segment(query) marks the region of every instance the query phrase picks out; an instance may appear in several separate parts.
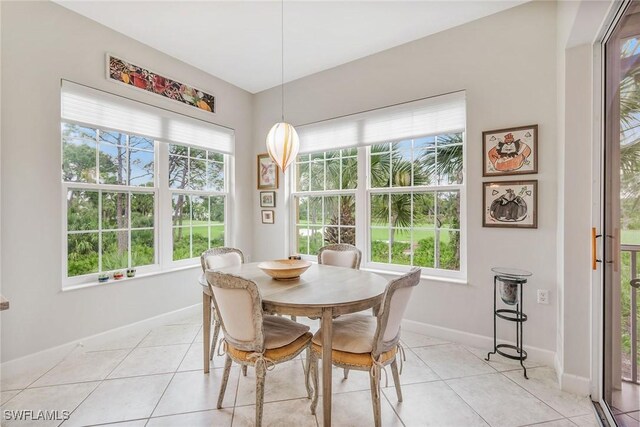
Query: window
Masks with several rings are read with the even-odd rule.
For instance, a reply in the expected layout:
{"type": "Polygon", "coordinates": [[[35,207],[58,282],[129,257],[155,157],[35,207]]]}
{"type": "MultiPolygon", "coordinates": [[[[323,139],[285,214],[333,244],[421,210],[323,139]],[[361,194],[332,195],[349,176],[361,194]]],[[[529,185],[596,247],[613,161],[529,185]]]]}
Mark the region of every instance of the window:
{"type": "Polygon", "coordinates": [[[62,183],[64,198],[64,286],[95,282],[99,273],[134,268],[141,274],[171,269],[180,266],[199,265],[199,256],[206,249],[227,244],[225,222],[229,210],[227,172],[231,153],[234,131],[63,81],[61,130],[62,150],[62,183]],[[129,129],[116,131],[109,123],[129,129]]]}
{"type": "Polygon", "coordinates": [[[466,273],[465,266],[463,212],[465,197],[464,170],[464,92],[354,115],[300,127],[301,153],[296,160],[292,197],[292,250],[313,260],[320,247],[333,243],[351,243],[363,250],[364,267],[405,272],[409,266],[420,266],[425,274],[464,279],[466,273]],[[321,152],[313,152],[320,147],[335,147],[321,152]]]}
{"type": "Polygon", "coordinates": [[[355,217],[355,190],[357,186],[357,149],[352,149],[341,150],[297,156],[296,163],[297,176],[295,197],[296,215],[297,252],[301,254],[312,255],[316,254],[319,248],[327,244],[340,243],[356,244],[355,217]]]}
{"type": "Polygon", "coordinates": [[[196,257],[206,250],[212,247],[223,246],[225,233],[224,221],[225,211],[225,169],[224,156],[219,153],[198,148],[172,144],[169,148],[169,186],[172,192],[173,259],[178,260],[196,257]]]}
{"type": "Polygon", "coordinates": [[[370,188],[368,192],[369,208],[370,261],[377,263],[419,266],[424,268],[460,271],[460,196],[462,181],[463,133],[456,133],[376,145],[370,148],[369,163],[370,188]]]}
{"type": "Polygon", "coordinates": [[[63,180],[66,184],[67,238],[67,276],[71,277],[113,270],[156,264],[155,225],[155,206],[156,192],[154,186],[155,165],[154,142],[149,138],[62,122],[63,180]]]}

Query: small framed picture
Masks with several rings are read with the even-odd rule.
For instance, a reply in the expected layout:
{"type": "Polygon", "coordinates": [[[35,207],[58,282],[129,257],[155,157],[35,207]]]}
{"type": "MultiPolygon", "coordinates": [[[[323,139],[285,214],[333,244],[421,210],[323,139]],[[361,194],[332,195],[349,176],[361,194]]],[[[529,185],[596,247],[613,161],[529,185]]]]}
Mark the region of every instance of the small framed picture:
{"type": "Polygon", "coordinates": [[[487,182],[483,183],[483,227],[526,228],[537,228],[537,218],[538,180],[531,180],[529,181],[517,181],[487,182]]]}
{"type": "Polygon", "coordinates": [[[538,125],[529,125],[520,127],[487,131],[483,132],[483,176],[497,176],[527,174],[534,174],[538,172],[538,125]]]}
{"type": "Polygon", "coordinates": [[[270,157],[267,153],[257,155],[257,188],[262,190],[269,189],[278,189],[279,181],[279,169],[277,165],[270,157]]]}
{"type": "Polygon", "coordinates": [[[261,211],[262,215],[262,223],[265,224],[274,224],[274,210],[263,210],[261,211]]]}
{"type": "Polygon", "coordinates": [[[264,192],[260,192],[260,207],[276,207],[276,192],[274,191],[262,191],[264,192]]]}

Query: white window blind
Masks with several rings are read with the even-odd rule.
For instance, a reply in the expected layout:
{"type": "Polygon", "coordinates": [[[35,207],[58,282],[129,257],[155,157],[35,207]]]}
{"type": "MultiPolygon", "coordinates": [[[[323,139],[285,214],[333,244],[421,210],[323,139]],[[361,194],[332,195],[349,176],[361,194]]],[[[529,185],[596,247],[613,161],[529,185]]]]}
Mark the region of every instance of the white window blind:
{"type": "Polygon", "coordinates": [[[463,91],[453,93],[378,109],[302,126],[296,127],[300,140],[300,153],[325,151],[357,146],[364,146],[421,136],[440,134],[463,130],[466,122],[465,95],[463,91]]]}
{"type": "Polygon", "coordinates": [[[61,119],[149,137],[160,140],[190,145],[196,144],[208,149],[227,154],[233,154],[234,148],[234,130],[138,102],[122,97],[63,80],[61,94],[61,119]]]}

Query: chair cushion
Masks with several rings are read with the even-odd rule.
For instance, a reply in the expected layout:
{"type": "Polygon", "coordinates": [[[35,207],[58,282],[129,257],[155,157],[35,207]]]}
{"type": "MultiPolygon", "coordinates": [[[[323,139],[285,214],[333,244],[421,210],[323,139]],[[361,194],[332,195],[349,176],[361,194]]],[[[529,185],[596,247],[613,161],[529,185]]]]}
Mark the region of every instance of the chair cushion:
{"type": "Polygon", "coordinates": [[[209,256],[205,259],[205,264],[208,269],[216,270],[222,268],[240,265],[242,264],[242,259],[239,254],[234,252],[229,253],[209,256]]]}
{"type": "Polygon", "coordinates": [[[304,325],[283,317],[268,315],[264,315],[263,320],[264,348],[267,349],[273,349],[285,346],[293,342],[310,330],[309,326],[304,325]]]}
{"type": "MultiPolygon", "coordinates": [[[[373,349],[373,340],[377,325],[377,319],[370,315],[357,313],[339,317],[333,321],[333,330],[332,349],[345,352],[354,353],[370,353],[373,349]]],[[[320,329],[313,337],[313,343],[320,346],[322,345],[322,334],[320,329]]]]}
{"type": "MultiPolygon", "coordinates": [[[[355,353],[332,350],[332,363],[339,365],[345,365],[356,368],[370,368],[373,364],[373,360],[370,353],[355,353]]],[[[397,352],[397,347],[394,347],[386,352],[381,354],[379,358],[380,362],[385,365],[394,359],[397,352]]],[[[320,359],[322,356],[322,346],[312,343],[312,350],[320,359]]]]}
{"type": "Polygon", "coordinates": [[[330,250],[326,249],[321,254],[321,264],[349,268],[354,268],[357,256],[357,253],[353,251],[340,251],[330,250]]]}
{"type": "MultiPolygon", "coordinates": [[[[276,363],[280,361],[284,361],[293,358],[308,346],[311,340],[312,336],[311,332],[306,332],[292,342],[282,347],[265,350],[264,357],[276,363]]],[[[251,364],[256,360],[250,359],[251,352],[240,350],[227,343],[227,351],[232,358],[237,361],[246,362],[251,364]]]]}

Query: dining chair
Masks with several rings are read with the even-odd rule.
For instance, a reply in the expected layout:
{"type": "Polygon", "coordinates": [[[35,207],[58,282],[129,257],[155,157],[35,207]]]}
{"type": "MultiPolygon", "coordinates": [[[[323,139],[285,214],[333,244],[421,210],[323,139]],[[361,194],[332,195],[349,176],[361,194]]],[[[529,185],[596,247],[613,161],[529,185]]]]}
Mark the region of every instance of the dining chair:
{"type": "MultiPolygon", "coordinates": [[[[319,249],[317,257],[318,264],[322,264],[348,268],[359,270],[361,262],[362,254],[360,250],[357,247],[350,244],[330,244],[319,249]]],[[[309,367],[305,366],[306,381],[309,381],[309,367]]],[[[349,370],[345,367],[344,371],[344,378],[347,379],[349,370]]],[[[373,307],[372,310],[373,315],[375,316],[377,312],[377,307],[373,307]]],[[[311,317],[313,319],[319,319],[316,317],[311,317]]],[[[308,356],[306,360],[310,360],[308,356]]],[[[338,316],[334,316],[336,319],[338,316]]]]}
{"type": "MultiPolygon", "coordinates": [[[[229,247],[219,247],[210,249],[203,252],[200,257],[203,274],[208,270],[212,270],[244,264],[244,256],[242,251],[238,249],[229,247]]],[[[210,360],[213,360],[214,353],[218,338],[220,329],[220,322],[213,304],[213,300],[212,299],[213,323],[213,339],[211,343],[210,356],[210,360]]],[[[209,343],[205,343],[205,345],[209,345],[209,343]]]]}
{"type": "MultiPolygon", "coordinates": [[[[206,278],[211,290],[224,334],[222,343],[226,356],[224,371],[216,408],[221,409],[232,363],[235,362],[243,366],[254,366],[256,371],[256,426],[261,426],[263,410],[265,380],[267,371],[279,364],[293,359],[310,346],[312,335],[309,331],[309,327],[283,317],[263,314],[261,297],[256,283],[253,281],[207,269],[206,278]]],[[[308,399],[312,395],[311,390],[307,387],[308,399]]]]}
{"type": "MultiPolygon", "coordinates": [[[[376,317],[358,313],[345,315],[333,321],[332,364],[339,367],[350,369],[369,371],[375,426],[379,427],[381,423],[380,388],[380,376],[383,371],[386,375],[385,367],[390,364],[398,401],[403,402],[396,356],[400,353],[402,362],[403,351],[399,344],[401,329],[401,321],[413,289],[420,281],[420,268],[413,268],[410,272],[389,282],[386,288],[381,308],[376,317]]],[[[310,365],[314,388],[311,411],[315,415],[318,398],[318,361],[322,356],[322,334],[320,329],[312,338],[310,365]]]]}
{"type": "Polygon", "coordinates": [[[318,264],[330,265],[335,266],[356,269],[360,268],[362,253],[358,248],[350,244],[330,244],[319,249],[317,257],[318,264]]]}

